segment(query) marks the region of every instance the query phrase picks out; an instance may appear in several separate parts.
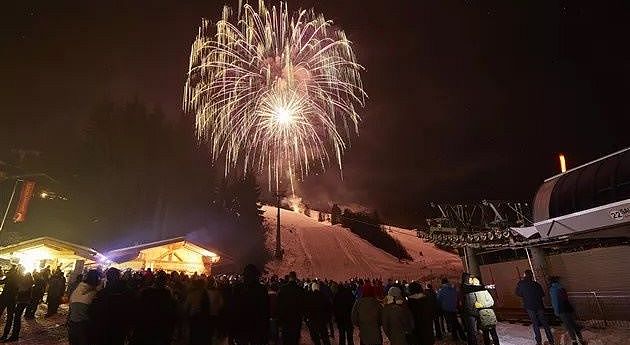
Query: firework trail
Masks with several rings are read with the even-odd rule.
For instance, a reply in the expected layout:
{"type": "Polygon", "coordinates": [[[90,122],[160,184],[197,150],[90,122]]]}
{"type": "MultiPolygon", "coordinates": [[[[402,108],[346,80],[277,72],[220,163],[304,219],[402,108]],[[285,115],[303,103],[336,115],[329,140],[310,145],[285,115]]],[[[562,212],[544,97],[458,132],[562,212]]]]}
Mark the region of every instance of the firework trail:
{"type": "Polygon", "coordinates": [[[315,168],[323,170],[333,162],[341,168],[342,153],[352,132],[358,133],[359,116],[355,107],[363,107],[366,97],[359,74],[363,69],[356,61],[350,42],[342,31],[335,29],[330,21],[310,9],[289,13],[286,2],[268,9],[261,0],[257,9],[248,4],[240,5],[236,16],[228,6],[224,7],[221,20],[212,29],[207,20],[203,20],[196,38],[192,44],[188,76],[184,90],[184,110],[195,114],[198,140],[208,141],[213,160],[225,160],[225,174],[236,168],[268,174],[270,190],[273,180],[277,188],[284,174],[303,177],[315,168]]]}

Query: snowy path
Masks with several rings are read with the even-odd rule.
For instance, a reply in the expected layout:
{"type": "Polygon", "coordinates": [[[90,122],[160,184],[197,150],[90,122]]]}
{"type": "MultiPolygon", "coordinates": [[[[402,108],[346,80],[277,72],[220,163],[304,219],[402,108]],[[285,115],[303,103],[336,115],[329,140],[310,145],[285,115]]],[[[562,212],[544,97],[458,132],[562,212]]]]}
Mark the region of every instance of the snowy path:
{"type": "MultiPolygon", "coordinates": [[[[319,222],[302,214],[281,209],[281,232],[284,257],[283,262],[271,262],[266,269],[281,276],[293,270],[303,277],[317,277],[343,280],[355,277],[370,277],[431,280],[443,275],[456,278],[461,270],[461,263],[456,255],[440,250],[416,237],[412,231],[398,228],[390,233],[405,246],[414,259],[412,262],[402,262],[385,252],[375,247],[343,227],[319,222]]],[[[271,249],[275,247],[276,208],[263,205],[264,215],[271,230],[268,237],[267,246],[271,249]]]]}

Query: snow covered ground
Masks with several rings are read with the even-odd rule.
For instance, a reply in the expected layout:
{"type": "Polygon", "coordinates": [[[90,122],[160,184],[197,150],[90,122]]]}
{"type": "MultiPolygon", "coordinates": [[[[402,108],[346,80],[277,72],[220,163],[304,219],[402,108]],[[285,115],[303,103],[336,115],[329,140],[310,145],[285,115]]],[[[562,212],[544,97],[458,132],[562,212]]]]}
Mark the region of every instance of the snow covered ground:
{"type": "MultiPolygon", "coordinates": [[[[357,236],[341,226],[319,222],[315,219],[299,213],[281,209],[281,232],[284,257],[281,262],[272,261],[266,266],[267,271],[280,275],[295,271],[302,277],[323,278],[338,280],[344,280],[355,277],[391,278],[412,280],[417,279],[436,282],[442,275],[458,279],[462,269],[461,262],[458,256],[438,249],[416,237],[414,231],[398,228],[391,228],[390,234],[401,241],[414,260],[409,262],[401,261],[357,236]]],[[[264,214],[270,230],[267,239],[267,246],[271,251],[275,246],[276,207],[263,206],[264,214]]]]}
{"type": "MultiPolygon", "coordinates": [[[[588,345],[625,345],[630,344],[630,329],[592,329],[584,329],[582,333],[588,345]]],[[[501,343],[501,345],[535,345],[533,338],[533,332],[531,327],[515,324],[502,323],[498,325],[497,329],[501,343]]],[[[562,327],[552,327],[557,341],[555,345],[571,345],[571,340],[562,327]]],[[[544,339],[544,331],[541,330],[544,339]]]]}

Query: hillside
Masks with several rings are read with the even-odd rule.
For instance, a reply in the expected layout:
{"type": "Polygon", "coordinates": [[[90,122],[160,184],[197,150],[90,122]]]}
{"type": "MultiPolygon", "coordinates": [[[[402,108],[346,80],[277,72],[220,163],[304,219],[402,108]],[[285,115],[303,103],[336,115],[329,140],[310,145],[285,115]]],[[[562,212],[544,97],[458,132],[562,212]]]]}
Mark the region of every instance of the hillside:
{"type": "MultiPolygon", "coordinates": [[[[284,275],[292,270],[302,277],[317,277],[341,280],[357,277],[391,278],[412,280],[433,281],[444,275],[458,279],[461,272],[461,263],[457,255],[440,250],[416,237],[414,232],[406,229],[386,227],[389,233],[403,244],[414,259],[409,262],[401,261],[364,240],[339,225],[331,225],[296,212],[281,209],[281,232],[284,255],[282,262],[272,260],[265,268],[271,274],[284,275]]],[[[263,206],[265,219],[268,225],[267,247],[272,253],[275,245],[276,207],[263,206]]]]}

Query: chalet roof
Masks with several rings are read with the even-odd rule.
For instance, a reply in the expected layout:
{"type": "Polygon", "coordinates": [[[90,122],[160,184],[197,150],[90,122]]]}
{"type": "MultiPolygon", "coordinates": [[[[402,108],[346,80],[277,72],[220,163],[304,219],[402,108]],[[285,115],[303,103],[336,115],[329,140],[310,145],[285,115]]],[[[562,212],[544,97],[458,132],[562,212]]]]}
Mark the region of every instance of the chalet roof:
{"type": "Polygon", "coordinates": [[[184,237],[176,237],[174,238],[146,243],[124,248],[122,248],[110,251],[105,254],[110,260],[117,261],[125,261],[135,257],[143,250],[167,245],[180,244],[185,248],[190,250],[203,256],[217,256],[217,254],[201,246],[189,241],[184,237]]]}
{"type": "Polygon", "coordinates": [[[45,246],[60,251],[72,251],[78,256],[95,261],[103,255],[91,248],[73,243],[50,237],[40,237],[33,239],[24,241],[11,245],[0,248],[0,255],[9,255],[13,253],[23,251],[35,247],[45,246]]]}

